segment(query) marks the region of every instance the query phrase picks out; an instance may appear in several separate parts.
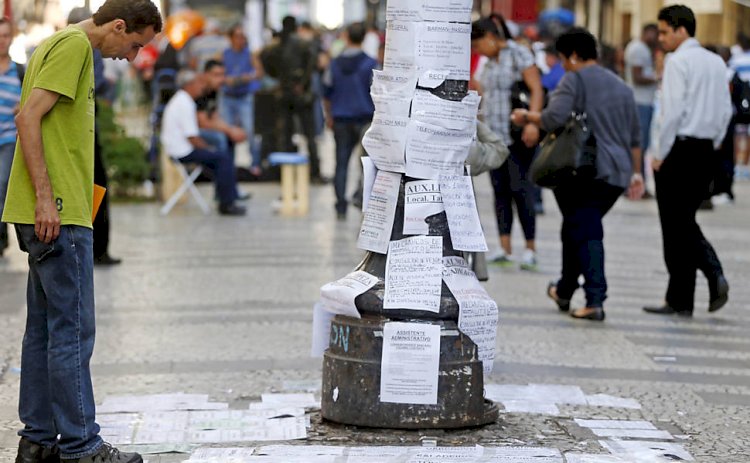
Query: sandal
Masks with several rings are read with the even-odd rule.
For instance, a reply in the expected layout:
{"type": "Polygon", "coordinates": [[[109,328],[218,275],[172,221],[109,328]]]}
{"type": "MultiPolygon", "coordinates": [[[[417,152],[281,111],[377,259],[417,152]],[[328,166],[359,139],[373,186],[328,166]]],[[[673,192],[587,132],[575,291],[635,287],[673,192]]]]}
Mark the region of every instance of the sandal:
{"type": "Polygon", "coordinates": [[[549,282],[547,289],[547,296],[555,302],[559,310],[563,312],[568,312],[570,308],[570,299],[562,299],[558,297],[556,284],[553,282],[549,282]]]}

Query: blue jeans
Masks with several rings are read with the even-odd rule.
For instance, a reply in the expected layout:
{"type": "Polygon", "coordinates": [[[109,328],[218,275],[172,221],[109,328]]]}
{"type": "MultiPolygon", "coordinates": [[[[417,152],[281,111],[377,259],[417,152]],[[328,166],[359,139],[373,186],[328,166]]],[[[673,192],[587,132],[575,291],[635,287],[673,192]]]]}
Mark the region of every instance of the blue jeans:
{"type": "Polygon", "coordinates": [[[584,289],[586,297],[586,308],[602,307],[606,299],[607,285],[605,274],[605,258],[603,242],[603,231],[602,219],[615,203],[625,189],[597,180],[581,180],[577,179],[555,189],[554,194],[563,217],[561,233],[562,247],[562,268],[561,277],[557,285],[557,294],[562,299],[571,299],[575,291],[579,286],[578,279],[580,275],[584,276],[584,289]]]}
{"type": "MultiPolygon", "coordinates": [[[[0,145],[0,221],[2,217],[7,192],[7,188],[15,149],[15,143],[7,143],[9,144],[0,145]]],[[[8,246],[7,237],[7,227],[5,223],[0,222],[0,254],[8,246]]]]}
{"type": "Polygon", "coordinates": [[[230,157],[234,158],[234,154],[230,147],[228,138],[225,134],[221,132],[216,130],[206,129],[200,129],[199,133],[201,138],[202,138],[210,145],[218,151],[228,153],[230,157]]]}
{"type": "Polygon", "coordinates": [[[336,205],[336,209],[338,213],[346,214],[348,203],[346,197],[346,190],[348,174],[348,167],[351,154],[356,146],[362,141],[363,131],[370,122],[354,122],[334,121],[334,125],[333,129],[336,147],[336,163],[334,185],[337,200],[336,205]]]}
{"type": "Polygon", "coordinates": [[[641,174],[644,174],[645,166],[645,155],[650,145],[650,140],[651,126],[654,110],[653,105],[645,105],[637,104],[637,110],[641,132],[642,163],[641,168],[641,174]]]}
{"type": "Polygon", "coordinates": [[[237,185],[234,161],[229,153],[225,151],[211,151],[203,149],[196,149],[184,157],[178,160],[183,163],[196,163],[207,167],[213,171],[216,190],[216,193],[222,206],[230,205],[237,200],[237,185]]]}
{"type": "Polygon", "coordinates": [[[44,447],[59,446],[62,458],[80,458],[95,453],[102,444],[95,418],[95,404],[89,364],[93,352],[95,336],[95,319],[93,277],[93,234],[91,229],[77,226],[61,225],[59,238],[48,245],[35,238],[34,225],[20,225],[15,227],[21,249],[28,253],[29,272],[27,290],[27,320],[22,349],[19,407],[19,417],[24,426],[19,435],[44,447]]]}
{"type": "Polygon", "coordinates": [[[254,94],[247,94],[246,96],[237,97],[224,94],[220,100],[220,114],[222,119],[230,125],[241,127],[247,134],[252,160],[252,166],[260,166],[261,161],[260,152],[254,148],[254,94]]]}

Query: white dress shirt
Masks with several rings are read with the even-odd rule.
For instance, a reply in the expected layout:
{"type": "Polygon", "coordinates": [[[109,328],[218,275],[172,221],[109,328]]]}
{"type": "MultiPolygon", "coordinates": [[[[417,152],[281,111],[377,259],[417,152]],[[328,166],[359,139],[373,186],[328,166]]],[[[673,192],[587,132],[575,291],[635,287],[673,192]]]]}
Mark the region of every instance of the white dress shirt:
{"type": "Polygon", "coordinates": [[[200,135],[197,118],[197,105],[191,96],[185,90],[179,89],[169,101],[166,106],[162,117],[161,142],[168,155],[176,159],[182,158],[188,155],[195,149],[188,138],[200,135]]]}
{"type": "Polygon", "coordinates": [[[670,152],[677,137],[682,136],[713,140],[716,149],[721,145],[732,116],[732,106],[730,94],[726,79],[727,68],[721,57],[703,48],[696,39],[690,38],[682,43],[674,52],[667,56],[662,82],[660,106],[661,115],[659,141],[659,148],[655,155],[657,159],[664,160],[670,152]]]}

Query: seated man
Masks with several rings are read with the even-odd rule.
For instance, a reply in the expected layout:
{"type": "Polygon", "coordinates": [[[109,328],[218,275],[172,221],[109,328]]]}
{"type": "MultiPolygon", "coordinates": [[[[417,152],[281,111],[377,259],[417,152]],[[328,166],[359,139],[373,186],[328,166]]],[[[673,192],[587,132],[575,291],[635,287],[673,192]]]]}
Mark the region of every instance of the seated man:
{"type": "Polygon", "coordinates": [[[236,204],[237,196],[237,186],[233,158],[228,152],[219,150],[213,147],[201,137],[198,125],[197,108],[195,99],[203,95],[206,89],[205,77],[189,70],[184,70],[177,74],[177,86],[180,88],[169,101],[165,108],[162,120],[161,141],[168,155],[183,163],[197,163],[205,166],[213,170],[216,184],[216,192],[219,199],[219,212],[224,215],[244,215],[246,209],[236,204]]]}

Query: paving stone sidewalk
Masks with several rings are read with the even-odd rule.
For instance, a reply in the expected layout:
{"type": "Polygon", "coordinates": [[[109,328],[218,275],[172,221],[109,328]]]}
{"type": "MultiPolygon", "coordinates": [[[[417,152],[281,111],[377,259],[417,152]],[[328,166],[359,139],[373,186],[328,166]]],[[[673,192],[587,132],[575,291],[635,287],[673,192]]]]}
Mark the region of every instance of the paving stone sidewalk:
{"type": "MultiPolygon", "coordinates": [[[[586,394],[604,394],[637,400],[643,408],[635,409],[559,404],[555,415],[503,412],[498,422],[488,427],[455,431],[402,431],[359,429],[324,422],[313,412],[307,440],[280,443],[296,445],[420,445],[426,438],[440,445],[537,446],[568,452],[608,454],[591,429],[579,426],[574,419],[644,420],[667,432],[699,462],[749,462],[750,454],[750,306],[750,183],[736,185],[737,203],[699,214],[704,231],[721,256],[731,288],[729,305],[717,313],[708,315],[706,281],[699,276],[696,316],[692,319],[651,316],[640,311],[643,305],[661,301],[666,282],[655,201],[630,202],[621,199],[605,221],[608,285],[607,320],[601,324],[574,320],[558,312],[544,294],[547,282],[556,277],[560,264],[559,215],[551,195],[545,193],[546,214],[538,219],[539,272],[491,268],[487,289],[502,308],[495,367],[488,383],[525,385],[529,383],[578,386],[586,394]]],[[[345,222],[335,220],[333,186],[312,187],[312,213],[306,218],[283,219],[274,214],[271,205],[279,193],[277,184],[246,185],[253,195],[246,218],[228,218],[203,214],[191,203],[178,207],[167,217],[158,216],[159,204],[114,205],[112,254],[125,260],[121,266],[96,269],[97,343],[92,364],[97,400],[117,394],[202,393],[235,409],[244,408],[266,391],[282,391],[284,381],[320,380],[320,361],[309,359],[312,311],[320,286],[348,274],[364,254],[355,247],[360,218],[353,208],[345,222]]],[[[13,248],[0,262],[0,461],[12,461],[16,449],[18,373],[24,318],[25,256],[13,248]]],[[[481,214],[490,246],[496,246],[489,179],[481,176],[476,183],[481,214]]],[[[148,456],[151,463],[188,460],[185,454],[148,456]]],[[[522,240],[519,228],[514,233],[514,244],[520,255],[522,240]]],[[[210,186],[202,186],[208,198],[212,194],[210,186]]],[[[244,442],[249,447],[268,443],[244,442]]]]}

